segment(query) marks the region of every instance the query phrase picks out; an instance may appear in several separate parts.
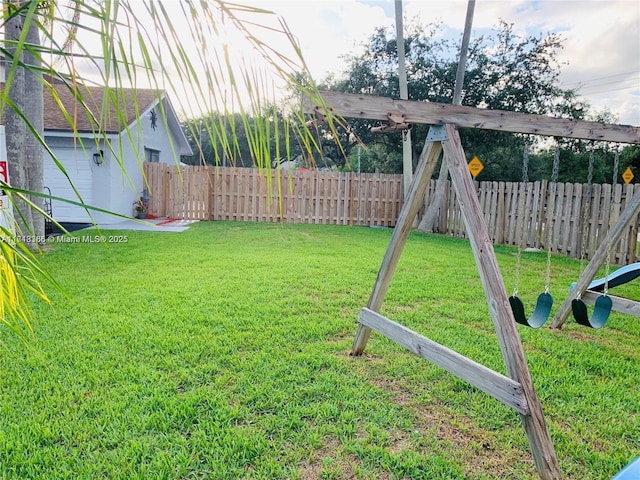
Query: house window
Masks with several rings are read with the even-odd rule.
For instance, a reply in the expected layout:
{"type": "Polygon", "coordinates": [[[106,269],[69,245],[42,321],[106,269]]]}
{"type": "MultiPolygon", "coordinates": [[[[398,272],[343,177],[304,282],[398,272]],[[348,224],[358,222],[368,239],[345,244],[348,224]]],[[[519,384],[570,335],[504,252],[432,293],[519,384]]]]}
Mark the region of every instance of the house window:
{"type": "Polygon", "coordinates": [[[160,152],[161,151],[148,148],[145,147],[145,159],[148,163],[149,162],[159,163],[160,152]]]}

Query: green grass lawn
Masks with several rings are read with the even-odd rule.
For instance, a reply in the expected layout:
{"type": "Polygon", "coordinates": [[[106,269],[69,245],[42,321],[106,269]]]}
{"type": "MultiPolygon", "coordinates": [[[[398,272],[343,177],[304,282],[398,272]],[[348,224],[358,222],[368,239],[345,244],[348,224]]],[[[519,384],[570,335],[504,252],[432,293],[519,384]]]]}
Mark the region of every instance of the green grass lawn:
{"type": "MultiPolygon", "coordinates": [[[[29,350],[7,331],[0,334],[0,479],[225,479],[236,478],[289,479],[537,479],[518,414],[492,398],[374,333],[363,357],[348,356],[360,308],[365,306],[391,233],[389,229],[220,222],[196,224],[184,233],[124,232],[126,243],[51,243],[42,260],[73,300],[54,294],[55,308],[37,305],[29,350]]],[[[603,331],[589,330],[570,322],[562,331],[519,329],[563,472],[570,479],[608,479],[640,452],[640,319],[614,314],[603,331]]],[[[492,368],[505,372],[469,244],[463,240],[413,233],[409,240],[381,313],[492,368]]],[[[544,284],[545,253],[526,253],[524,257],[519,291],[529,312],[544,284]]],[[[579,262],[561,257],[553,257],[551,290],[558,306],[572,281],[579,276],[579,262]]],[[[513,288],[515,249],[496,247],[508,292],[513,288]]],[[[618,295],[640,299],[637,283],[616,289],[618,295]]]]}

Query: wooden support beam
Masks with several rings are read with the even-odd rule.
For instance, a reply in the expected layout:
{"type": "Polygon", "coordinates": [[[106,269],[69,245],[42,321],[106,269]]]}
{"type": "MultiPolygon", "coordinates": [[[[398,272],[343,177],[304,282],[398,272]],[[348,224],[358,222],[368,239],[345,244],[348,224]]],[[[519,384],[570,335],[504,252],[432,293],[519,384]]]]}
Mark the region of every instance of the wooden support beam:
{"type": "Polygon", "coordinates": [[[428,360],[461,379],[466,381],[505,404],[525,415],[530,413],[522,387],[519,383],[421,335],[365,307],[361,312],[359,319],[360,323],[380,333],[391,340],[403,346],[412,352],[428,360]]]}
{"type": "Polygon", "coordinates": [[[461,210],[491,315],[508,375],[522,386],[530,411],[529,415],[520,414],[529,443],[534,461],[539,474],[543,480],[560,479],[562,475],[548,430],[541,405],[537,396],[511,308],[507,297],[506,290],[475,188],[467,167],[467,163],[458,132],[454,125],[445,125],[448,141],[443,142],[444,156],[448,163],[453,186],[460,201],[461,210]]]}
{"type": "MultiPolygon", "coordinates": [[[[441,142],[426,142],[420,157],[419,163],[412,182],[406,199],[403,205],[389,244],[381,265],[374,287],[367,306],[371,310],[378,311],[382,305],[412,226],[415,218],[421,206],[434,170],[442,150],[441,142]]],[[[364,325],[360,324],[353,343],[351,354],[357,356],[363,353],[371,333],[371,329],[364,325]]]]}
{"type": "Polygon", "coordinates": [[[306,113],[312,113],[315,107],[321,104],[332,109],[339,115],[346,118],[360,118],[386,121],[390,113],[404,115],[407,123],[439,125],[452,124],[462,128],[474,128],[518,133],[634,144],[640,144],[640,127],[624,125],[616,125],[504,111],[412,100],[400,100],[382,97],[331,92],[320,92],[322,99],[304,99],[306,113]]]}
{"type": "Polygon", "coordinates": [[[607,252],[610,246],[615,245],[626,230],[629,223],[637,216],[640,211],[640,189],[633,197],[631,201],[625,208],[614,225],[609,231],[606,236],[601,242],[573,289],[566,298],[559,308],[549,328],[561,328],[568,318],[571,312],[571,302],[576,296],[577,292],[584,292],[593,279],[604,262],[606,258],[607,252]]]}
{"type": "Polygon", "coordinates": [[[539,400],[536,393],[510,306],[493,247],[473,183],[467,169],[466,160],[457,129],[454,125],[447,124],[439,129],[440,139],[426,141],[418,168],[383,260],[368,304],[361,314],[358,330],[352,348],[352,355],[361,355],[374,328],[413,351],[433,361],[506,403],[519,411],[537,470],[543,480],[557,480],[562,477],[539,400]],[[507,382],[500,378],[496,372],[487,373],[488,369],[397,324],[376,313],[380,309],[434,169],[442,148],[450,168],[452,181],[458,197],[472,247],[507,371],[512,382],[507,382]],[[478,374],[487,377],[479,381],[478,374]],[[489,387],[493,380],[497,384],[489,387]]]}
{"type": "MultiPolygon", "coordinates": [[[[640,302],[639,302],[624,298],[615,296],[608,294],[609,297],[612,301],[612,310],[622,313],[640,317],[640,302]]],[[[588,290],[583,293],[581,297],[585,304],[594,305],[595,301],[603,294],[600,292],[595,292],[588,290]]]]}

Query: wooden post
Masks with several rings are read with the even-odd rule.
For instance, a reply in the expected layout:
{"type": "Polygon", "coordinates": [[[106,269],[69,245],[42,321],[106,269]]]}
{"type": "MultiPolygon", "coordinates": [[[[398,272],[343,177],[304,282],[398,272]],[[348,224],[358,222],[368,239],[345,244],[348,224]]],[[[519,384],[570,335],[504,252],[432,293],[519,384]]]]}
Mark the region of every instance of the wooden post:
{"type": "Polygon", "coordinates": [[[445,125],[448,141],[443,142],[444,154],[449,164],[450,175],[460,203],[463,216],[487,301],[509,377],[521,384],[531,413],[528,415],[520,414],[527,435],[536,467],[542,479],[561,479],[561,474],[552,442],[546,424],[540,402],[536,394],[512,311],[510,307],[504,284],[493,247],[473,183],[467,168],[467,163],[457,130],[454,125],[445,125]]]}
{"type": "Polygon", "coordinates": [[[609,231],[607,235],[601,242],[589,263],[581,275],[574,288],[569,294],[560,307],[553,320],[550,326],[552,328],[561,328],[568,318],[571,311],[571,302],[576,296],[576,292],[584,292],[593,279],[606,258],[608,247],[614,245],[620,238],[629,223],[637,216],[640,211],[640,189],[634,196],[630,203],[621,214],[616,223],[609,231]]]}
{"type": "MultiPolygon", "coordinates": [[[[378,312],[383,302],[402,252],[416,216],[421,206],[425,194],[442,149],[440,142],[433,142],[427,141],[420,156],[420,160],[408,193],[383,260],[367,306],[370,310],[378,312]]],[[[351,354],[357,356],[363,353],[371,333],[371,328],[360,323],[353,344],[351,354]]]]}

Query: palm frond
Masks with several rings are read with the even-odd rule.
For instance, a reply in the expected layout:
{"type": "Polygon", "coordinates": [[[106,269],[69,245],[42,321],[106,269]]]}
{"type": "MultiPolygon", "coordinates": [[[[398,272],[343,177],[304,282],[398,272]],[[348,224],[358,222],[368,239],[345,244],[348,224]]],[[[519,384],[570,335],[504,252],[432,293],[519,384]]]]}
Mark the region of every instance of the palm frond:
{"type": "MultiPolygon", "coordinates": [[[[37,76],[68,124],[81,149],[89,149],[77,128],[81,121],[90,124],[95,145],[111,152],[121,168],[123,181],[136,188],[121,159],[122,145],[108,135],[109,121],[115,121],[124,132],[124,139],[133,143],[140,137],[140,121],[131,125],[130,112],[137,118],[144,113],[136,99],[123,95],[123,89],[153,89],[160,96],[167,91],[183,118],[201,118],[200,122],[192,122],[190,128],[198,127],[197,139],[203,131],[214,148],[212,162],[219,163],[223,157],[233,164],[241,152],[237,134],[242,128],[249,142],[249,161],[259,168],[269,169],[273,159],[291,155],[293,139],[309,158],[321,152],[318,133],[305,127],[306,119],[299,106],[279,108],[283,101],[281,92],[293,86],[322,105],[320,96],[312,82],[297,80],[311,78],[299,44],[283,19],[266,9],[220,0],[195,0],[182,2],[147,0],[89,0],[44,2],[32,0],[23,2],[20,9],[6,8],[1,11],[0,27],[20,14],[25,27],[17,39],[5,37],[0,46],[7,66],[5,84],[0,94],[0,108],[20,112],[21,106],[12,101],[9,95],[18,69],[30,70],[37,76]],[[73,106],[65,105],[53,86],[62,83],[73,100],[73,106]],[[26,42],[26,32],[32,24],[40,30],[40,44],[26,42]],[[32,67],[21,60],[25,51],[38,58],[42,66],[32,67]],[[99,96],[88,87],[101,87],[99,96]]],[[[37,256],[21,245],[13,227],[4,226],[1,233],[11,241],[3,242],[0,251],[0,322],[16,332],[31,331],[29,300],[32,295],[47,301],[45,283],[57,287],[53,277],[39,265],[37,256]]],[[[33,126],[33,118],[17,113],[69,182],[75,197],[65,201],[86,207],[88,211],[104,211],[86,205],[63,165],[33,126]]],[[[17,187],[5,186],[8,194],[23,201],[37,215],[45,214],[31,199],[44,194],[17,187]]],[[[329,115],[329,129],[335,132],[340,120],[329,115]]],[[[141,172],[144,158],[136,158],[141,172]]],[[[278,192],[283,188],[278,175],[278,192]]]]}

